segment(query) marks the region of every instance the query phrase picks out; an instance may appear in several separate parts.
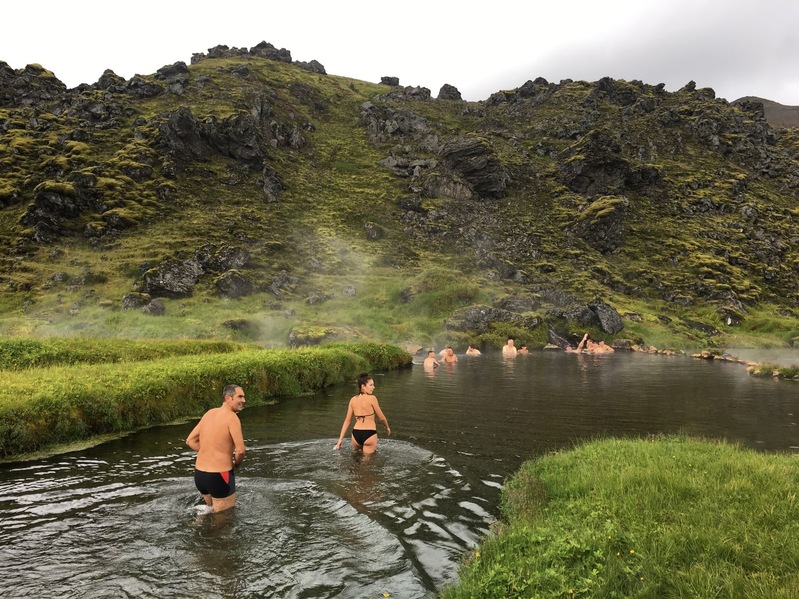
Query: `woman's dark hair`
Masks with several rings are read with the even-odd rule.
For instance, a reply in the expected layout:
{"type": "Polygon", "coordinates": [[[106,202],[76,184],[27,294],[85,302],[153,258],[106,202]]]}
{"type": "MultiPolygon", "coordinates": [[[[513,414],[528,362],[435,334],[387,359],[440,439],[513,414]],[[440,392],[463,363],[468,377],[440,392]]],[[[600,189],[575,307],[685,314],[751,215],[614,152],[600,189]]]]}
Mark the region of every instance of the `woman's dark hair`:
{"type": "Polygon", "coordinates": [[[360,395],[362,386],[366,384],[372,377],[368,373],[364,372],[359,375],[357,381],[357,390],[360,395]]]}

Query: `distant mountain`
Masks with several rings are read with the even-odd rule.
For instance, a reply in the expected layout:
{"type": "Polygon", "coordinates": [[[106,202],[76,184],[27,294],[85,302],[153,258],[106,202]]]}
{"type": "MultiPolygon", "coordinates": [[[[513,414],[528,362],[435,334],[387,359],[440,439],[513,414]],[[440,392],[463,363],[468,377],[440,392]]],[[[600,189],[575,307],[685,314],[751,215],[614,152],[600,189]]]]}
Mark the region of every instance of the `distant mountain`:
{"type": "Polygon", "coordinates": [[[464,102],[455,87],[445,84],[436,97],[424,87],[403,87],[393,76],[376,83],[329,75],[319,62],[295,63],[288,51],[263,43],[250,49],[219,47],[128,81],[107,70],[96,83],[69,89],[40,64],[15,70],[0,61],[0,335],[43,334],[232,337],[285,345],[356,337],[402,342],[502,345],[509,334],[529,344],[560,343],[578,331],[650,342],[755,343],[760,334],[779,344],[799,335],[799,132],[775,129],[765,117],[763,101],[728,102],[692,82],[676,92],[638,81],[531,81],[478,102],[464,102]]]}
{"type": "Polygon", "coordinates": [[[752,96],[749,96],[738,99],[735,103],[743,101],[759,102],[763,104],[765,113],[766,120],[775,128],[788,128],[799,127],[799,106],[788,106],[769,100],[752,96]]]}

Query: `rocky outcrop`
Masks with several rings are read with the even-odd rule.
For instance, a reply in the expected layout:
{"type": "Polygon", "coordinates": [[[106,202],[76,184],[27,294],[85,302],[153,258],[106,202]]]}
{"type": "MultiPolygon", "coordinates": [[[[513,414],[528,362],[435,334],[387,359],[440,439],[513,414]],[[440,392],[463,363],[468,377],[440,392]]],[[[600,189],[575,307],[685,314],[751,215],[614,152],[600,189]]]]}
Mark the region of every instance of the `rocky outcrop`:
{"type": "Polygon", "coordinates": [[[621,194],[626,187],[637,189],[656,184],[660,178],[660,173],[655,167],[648,165],[633,165],[622,155],[620,143],[605,131],[594,130],[585,135],[577,142],[573,144],[559,156],[559,177],[572,191],[588,196],[621,194]]]}
{"type": "Polygon", "coordinates": [[[417,142],[421,140],[430,130],[426,120],[409,109],[396,109],[383,104],[378,105],[372,102],[366,102],[361,105],[360,120],[367,128],[371,142],[385,142],[400,137],[407,137],[417,142]]]}
{"type": "Polygon", "coordinates": [[[578,216],[578,220],[572,228],[571,233],[575,238],[579,238],[591,247],[602,253],[611,253],[620,249],[623,243],[624,226],[629,202],[625,197],[603,196],[590,203],[578,216]]]}
{"type": "Polygon", "coordinates": [[[291,53],[284,48],[278,49],[270,43],[263,41],[250,49],[233,47],[233,49],[225,45],[219,45],[209,49],[206,53],[196,53],[192,55],[191,63],[194,64],[207,59],[216,59],[241,58],[245,59],[254,57],[263,58],[280,62],[292,63],[291,53]]]}
{"type": "Polygon", "coordinates": [[[16,108],[47,105],[54,101],[62,100],[67,88],[53,73],[36,64],[28,65],[23,69],[17,70],[12,69],[7,63],[0,61],[0,107],[11,108],[16,108]]]}
{"type": "Polygon", "coordinates": [[[189,108],[181,107],[169,115],[161,125],[159,133],[159,143],[168,156],[180,163],[207,159],[212,153],[218,153],[244,163],[254,163],[260,166],[264,158],[267,141],[257,123],[250,114],[238,113],[221,119],[214,117],[201,122],[194,116],[189,108]]]}
{"type": "Polygon", "coordinates": [[[486,140],[473,136],[464,136],[445,143],[441,150],[443,164],[465,180],[478,196],[488,198],[497,198],[502,197],[510,181],[510,174],[486,140]]]}

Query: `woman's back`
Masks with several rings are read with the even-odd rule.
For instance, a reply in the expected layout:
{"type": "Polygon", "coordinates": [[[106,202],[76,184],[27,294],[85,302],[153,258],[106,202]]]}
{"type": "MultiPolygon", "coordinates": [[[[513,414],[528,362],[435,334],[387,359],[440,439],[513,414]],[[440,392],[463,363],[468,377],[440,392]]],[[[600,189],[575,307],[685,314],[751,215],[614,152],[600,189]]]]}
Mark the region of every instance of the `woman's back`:
{"type": "Polygon", "coordinates": [[[352,397],[350,401],[355,421],[353,428],[360,429],[376,429],[375,418],[375,413],[374,396],[369,394],[360,394],[352,397]]]}

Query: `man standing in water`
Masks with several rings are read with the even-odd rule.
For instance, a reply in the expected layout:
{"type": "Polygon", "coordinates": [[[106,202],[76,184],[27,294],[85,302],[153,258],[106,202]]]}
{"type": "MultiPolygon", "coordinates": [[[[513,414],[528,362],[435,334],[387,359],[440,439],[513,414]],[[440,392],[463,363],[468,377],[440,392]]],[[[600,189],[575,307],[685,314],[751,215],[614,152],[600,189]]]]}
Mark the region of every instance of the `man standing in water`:
{"type": "Polygon", "coordinates": [[[212,507],[215,513],[235,506],[236,496],[234,468],[242,463],[246,450],[240,421],[237,415],[244,407],[245,396],[242,388],[236,385],[227,385],[223,391],[223,402],[221,407],[211,409],[206,412],[186,440],[186,444],[197,453],[195,468],[195,483],[206,504],[212,507]]]}
{"type": "Polygon", "coordinates": [[[507,343],[502,349],[503,357],[515,357],[517,354],[517,350],[514,345],[514,341],[512,338],[508,338],[507,343]]]}

